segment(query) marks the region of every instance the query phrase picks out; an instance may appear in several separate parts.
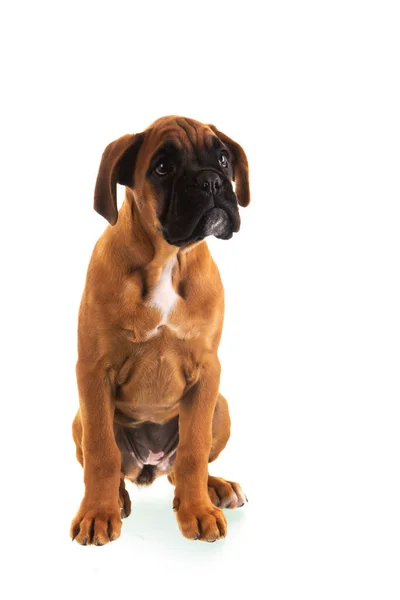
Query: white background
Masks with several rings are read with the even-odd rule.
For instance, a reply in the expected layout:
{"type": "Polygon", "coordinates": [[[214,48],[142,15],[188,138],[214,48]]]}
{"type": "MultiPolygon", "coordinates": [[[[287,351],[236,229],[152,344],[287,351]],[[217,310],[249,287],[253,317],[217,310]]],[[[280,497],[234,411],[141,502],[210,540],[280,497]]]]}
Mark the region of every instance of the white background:
{"type": "Polygon", "coordinates": [[[7,598],[38,597],[214,598],[323,599],[398,599],[400,594],[399,375],[400,306],[399,263],[400,58],[398,2],[287,2],[247,2],[8,2],[1,6],[1,200],[2,484],[2,587],[7,598]],[[179,114],[213,124],[244,145],[251,167],[252,205],[242,211],[242,230],[231,242],[209,242],[225,283],[227,307],[220,357],[223,365],[222,390],[229,400],[233,422],[232,441],[210,472],[241,481],[250,503],[228,517],[229,538],[212,545],[182,539],[171,508],[172,488],[164,480],[145,490],[130,489],[134,507],[118,541],[102,548],[80,547],[69,540],[69,525],[82,497],[82,470],[76,461],[69,427],[78,404],[75,380],[77,312],[91,250],[107,223],[92,210],[94,184],[102,151],[109,142],[125,133],[139,131],[164,114],[179,114]]]}

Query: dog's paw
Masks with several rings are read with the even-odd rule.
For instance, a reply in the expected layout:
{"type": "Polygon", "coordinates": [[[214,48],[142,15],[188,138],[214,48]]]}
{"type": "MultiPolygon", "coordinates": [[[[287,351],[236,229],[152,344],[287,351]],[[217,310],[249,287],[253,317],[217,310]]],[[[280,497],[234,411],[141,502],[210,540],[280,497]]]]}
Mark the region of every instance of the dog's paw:
{"type": "Polygon", "coordinates": [[[209,503],[193,506],[180,504],[176,499],[174,503],[179,527],[184,537],[194,540],[200,540],[209,542],[213,542],[226,536],[227,530],[227,524],[223,511],[209,503]]]}
{"type": "Polygon", "coordinates": [[[217,477],[209,476],[208,479],[208,490],[210,499],[213,504],[221,508],[227,508],[231,509],[241,507],[248,501],[240,485],[237,483],[225,480],[217,477]]]}
{"type": "Polygon", "coordinates": [[[97,546],[101,546],[115,540],[120,536],[121,526],[121,507],[117,504],[111,507],[104,508],[85,506],[84,501],[77,514],[72,522],[70,533],[72,539],[82,545],[86,545],[93,544],[97,546]]]}
{"type": "Polygon", "coordinates": [[[126,489],[125,488],[124,482],[122,480],[119,491],[119,499],[121,518],[123,519],[127,517],[131,514],[131,504],[130,497],[126,489]]]}

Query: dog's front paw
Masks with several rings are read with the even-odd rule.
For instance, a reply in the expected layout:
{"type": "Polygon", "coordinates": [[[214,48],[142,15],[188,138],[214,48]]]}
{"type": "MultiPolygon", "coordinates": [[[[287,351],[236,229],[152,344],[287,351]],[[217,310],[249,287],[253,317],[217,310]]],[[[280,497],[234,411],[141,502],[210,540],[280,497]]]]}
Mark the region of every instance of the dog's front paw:
{"type": "Polygon", "coordinates": [[[97,546],[101,546],[115,540],[120,536],[121,526],[121,509],[117,502],[115,506],[107,507],[102,507],[86,505],[84,499],[77,514],[72,522],[70,533],[72,539],[83,545],[93,544],[97,546]]]}
{"type": "Polygon", "coordinates": [[[178,523],[183,536],[189,539],[213,542],[226,536],[227,530],[227,524],[223,511],[216,507],[210,502],[206,502],[203,504],[186,505],[175,499],[174,503],[174,507],[176,511],[178,523]]]}

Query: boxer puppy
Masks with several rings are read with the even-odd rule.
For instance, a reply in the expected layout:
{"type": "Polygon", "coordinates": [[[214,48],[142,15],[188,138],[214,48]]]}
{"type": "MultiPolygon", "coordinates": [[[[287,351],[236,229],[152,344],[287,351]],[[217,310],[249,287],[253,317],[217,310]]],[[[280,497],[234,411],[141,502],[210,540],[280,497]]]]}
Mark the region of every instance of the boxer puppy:
{"type": "Polygon", "coordinates": [[[132,506],[124,483],[125,477],[136,484],[150,484],[159,475],[166,475],[175,488],[173,505],[181,532],[187,538],[212,542],[226,536],[227,526],[222,508],[242,507],[246,498],[239,484],[208,475],[208,463],[215,460],[227,443],[230,433],[230,420],[227,402],[219,391],[220,367],[217,352],[223,326],[224,294],[218,268],[211,257],[205,238],[212,235],[227,241],[241,227],[238,206],[248,206],[250,199],[247,157],[241,146],[215,127],[182,117],[171,116],[159,119],[142,133],[123,136],[107,146],[101,160],[95,190],[94,209],[111,223],[96,244],[89,266],[79,314],[77,378],[80,405],[72,426],[77,456],[84,469],[85,494],[71,527],[71,537],[81,544],[102,545],[119,537],[122,517],[129,515],[132,506]],[[125,200],[118,213],[116,190],[117,183],[126,186],[125,200]]]}

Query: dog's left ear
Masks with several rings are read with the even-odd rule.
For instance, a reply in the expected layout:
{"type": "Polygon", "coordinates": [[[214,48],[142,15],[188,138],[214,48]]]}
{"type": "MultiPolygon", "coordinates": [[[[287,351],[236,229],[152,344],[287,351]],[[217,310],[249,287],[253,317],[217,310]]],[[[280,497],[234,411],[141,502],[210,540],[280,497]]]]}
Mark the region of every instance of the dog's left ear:
{"type": "Polygon", "coordinates": [[[127,186],[132,187],[134,183],[133,180],[136,158],[144,137],[142,133],[137,134],[127,134],[109,144],[104,151],[101,160],[95,188],[94,201],[94,209],[101,215],[108,220],[111,225],[115,225],[118,219],[117,198],[117,193],[116,189],[117,183],[127,186]]]}
{"type": "Polygon", "coordinates": [[[213,125],[208,125],[220,139],[228,148],[233,159],[233,179],[235,182],[235,190],[238,202],[241,206],[245,207],[249,205],[250,201],[249,174],[249,169],[246,155],[242,147],[236,142],[220,131],[213,125]]]}

